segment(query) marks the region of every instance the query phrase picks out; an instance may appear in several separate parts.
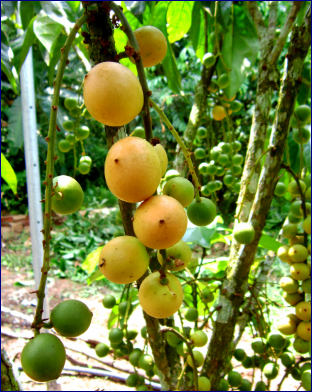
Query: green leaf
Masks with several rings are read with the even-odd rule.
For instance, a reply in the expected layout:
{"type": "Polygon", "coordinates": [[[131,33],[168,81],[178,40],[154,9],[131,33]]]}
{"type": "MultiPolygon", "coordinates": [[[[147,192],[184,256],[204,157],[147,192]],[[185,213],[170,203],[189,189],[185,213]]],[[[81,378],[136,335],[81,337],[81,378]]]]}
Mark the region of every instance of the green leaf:
{"type": "Polygon", "coordinates": [[[42,11],[41,10],[39,14],[38,14],[33,26],[34,32],[39,40],[47,50],[50,53],[51,48],[54,42],[57,38],[63,26],[53,20],[42,11]]]}
{"type": "Polygon", "coordinates": [[[1,21],[2,21],[10,17],[14,12],[17,6],[17,1],[1,1],[1,21]]]}
{"type": "Polygon", "coordinates": [[[87,284],[89,285],[93,283],[95,281],[101,280],[106,278],[105,277],[101,272],[100,270],[96,270],[94,271],[93,271],[87,280],[87,284]]]}
{"type": "MultiPolygon", "coordinates": [[[[248,72],[254,65],[256,61],[259,48],[259,43],[256,30],[247,8],[234,6],[233,25],[225,35],[221,51],[223,56],[223,59],[227,66],[231,70],[229,74],[231,81],[230,85],[224,90],[225,95],[229,98],[233,97],[237,92],[244,81],[248,72]]],[[[217,70],[219,76],[227,71],[221,61],[218,61],[217,70]]]]}
{"type": "Polygon", "coordinates": [[[18,96],[14,101],[11,107],[4,110],[5,114],[8,116],[9,120],[8,128],[9,132],[8,133],[7,138],[13,142],[12,148],[21,148],[23,144],[23,132],[22,115],[21,96],[18,96]]]}
{"type": "Polygon", "coordinates": [[[3,42],[1,42],[1,71],[4,72],[8,79],[10,83],[15,94],[18,94],[17,84],[15,79],[12,73],[12,67],[8,52],[9,52],[9,46],[7,45],[3,42]]]}
{"type": "Polygon", "coordinates": [[[80,1],[66,1],[66,2],[71,8],[74,12],[78,12],[79,7],[80,3],[80,1]]]}
{"type": "Polygon", "coordinates": [[[107,329],[110,330],[115,323],[118,317],[118,305],[115,305],[112,309],[108,320],[107,323],[107,329]]]}
{"type": "Polygon", "coordinates": [[[86,271],[90,274],[94,271],[99,261],[99,257],[103,247],[104,246],[100,247],[88,255],[84,261],[81,267],[82,269],[86,271]]]}
{"type": "Polygon", "coordinates": [[[28,26],[26,31],[24,40],[21,48],[19,65],[18,66],[17,71],[19,75],[22,65],[26,58],[29,51],[29,49],[33,44],[36,38],[36,36],[33,29],[34,22],[36,18],[36,15],[30,22],[28,26]]]}
{"type": "Polygon", "coordinates": [[[277,253],[278,248],[281,246],[281,243],[277,241],[273,238],[268,235],[264,234],[262,234],[262,235],[259,242],[259,246],[265,248],[274,252],[277,253]]]}
{"type": "Polygon", "coordinates": [[[16,175],[12,167],[8,161],[5,157],[3,153],[1,153],[1,176],[7,183],[10,187],[12,191],[16,196],[17,193],[17,180],[16,175]]]}
{"type": "MultiPolygon", "coordinates": [[[[69,21],[66,13],[64,9],[64,6],[69,7],[70,11],[71,9],[67,4],[67,2],[59,1],[40,1],[42,8],[47,15],[53,20],[57,23],[58,23],[66,27],[71,28],[73,27],[73,23],[69,21]]],[[[59,31],[57,34],[58,35],[59,31]]]]}
{"type": "Polygon", "coordinates": [[[55,40],[51,48],[50,56],[50,60],[48,68],[48,81],[50,86],[52,86],[55,73],[55,70],[56,66],[60,59],[61,55],[61,50],[60,50],[64,45],[67,38],[67,36],[61,33],[60,33],[57,40],[55,40]]]}
{"type": "Polygon", "coordinates": [[[184,36],[189,30],[191,26],[192,18],[192,10],[194,5],[194,1],[181,1],[177,2],[170,2],[170,3],[167,9],[167,15],[166,15],[168,26],[167,25],[168,39],[171,44],[172,43],[179,40],[184,37],[184,36]]]}
{"type": "Polygon", "coordinates": [[[125,4],[128,10],[134,15],[139,15],[143,14],[146,8],[146,1],[124,1],[125,4]]]}
{"type": "Polygon", "coordinates": [[[198,227],[196,226],[192,227],[188,227],[185,234],[182,240],[188,243],[193,243],[201,245],[201,246],[206,248],[210,248],[210,240],[214,234],[216,229],[215,228],[215,224],[213,224],[206,227],[198,227]]]}
{"type": "MultiPolygon", "coordinates": [[[[114,29],[114,36],[115,44],[117,52],[121,52],[125,50],[126,49],[124,49],[127,43],[127,37],[125,33],[120,29],[114,29]]],[[[128,68],[137,76],[137,70],[135,64],[132,63],[129,59],[130,58],[125,58],[120,61],[121,63],[122,64],[128,68]]],[[[130,14],[131,13],[127,13],[127,15],[130,14]]],[[[131,17],[135,19],[133,16],[131,17]]]]}
{"type": "Polygon", "coordinates": [[[200,1],[196,1],[193,7],[192,14],[192,21],[189,33],[189,36],[191,40],[195,53],[196,51],[200,41],[204,46],[204,19],[202,13],[202,8],[201,3],[200,1]]]}
{"type": "Polygon", "coordinates": [[[20,4],[20,15],[22,23],[23,30],[26,30],[30,22],[35,15],[34,6],[33,1],[21,1],[20,4]]]}

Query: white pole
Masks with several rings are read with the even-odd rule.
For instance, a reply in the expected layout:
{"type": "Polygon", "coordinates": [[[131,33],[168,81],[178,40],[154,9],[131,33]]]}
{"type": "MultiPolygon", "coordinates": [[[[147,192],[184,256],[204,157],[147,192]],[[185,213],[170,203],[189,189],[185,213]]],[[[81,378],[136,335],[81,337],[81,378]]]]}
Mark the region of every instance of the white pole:
{"type": "MultiPolygon", "coordinates": [[[[40,202],[41,198],[39,164],[37,135],[36,112],[33,66],[32,47],[30,47],[28,54],[21,68],[20,75],[20,79],[22,103],[22,114],[26,168],[27,188],[30,226],[32,249],[32,254],[35,285],[35,291],[39,286],[41,275],[41,269],[43,262],[43,248],[42,244],[43,238],[41,231],[43,228],[43,217],[42,206],[40,202]]],[[[43,318],[49,318],[48,292],[46,287],[45,293],[43,318]]]]}

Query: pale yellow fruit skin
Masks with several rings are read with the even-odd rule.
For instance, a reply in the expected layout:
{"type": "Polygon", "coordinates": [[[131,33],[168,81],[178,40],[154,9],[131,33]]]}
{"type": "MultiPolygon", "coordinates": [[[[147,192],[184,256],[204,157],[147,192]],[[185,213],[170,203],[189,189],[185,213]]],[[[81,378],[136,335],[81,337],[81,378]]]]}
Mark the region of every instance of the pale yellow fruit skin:
{"type": "Polygon", "coordinates": [[[105,277],[112,282],[122,284],[132,283],[141,277],[147,269],[149,264],[149,256],[145,247],[137,238],[130,236],[121,236],[115,238],[107,243],[103,248],[100,254],[99,261],[99,268],[105,277]]]}
{"type": "Polygon", "coordinates": [[[164,148],[161,144],[157,144],[154,148],[160,160],[162,175],[161,173],[161,177],[163,177],[167,170],[168,163],[168,159],[167,154],[164,148]]]}
{"type": "Polygon", "coordinates": [[[142,88],[138,79],[128,68],[121,64],[113,62],[102,62],[93,67],[86,76],[84,80],[84,91],[83,89],[84,102],[89,113],[98,121],[103,124],[110,126],[121,126],[130,122],[141,112],[144,101],[142,88]]]}
{"type": "MultiPolygon", "coordinates": [[[[165,56],[167,52],[167,43],[166,39],[164,35],[160,30],[153,26],[143,26],[134,31],[134,34],[137,40],[143,65],[145,68],[153,66],[158,64],[162,61],[165,56]]],[[[130,59],[134,64],[136,62],[131,56],[130,59]]]]}
{"type": "Polygon", "coordinates": [[[303,222],[303,228],[306,233],[310,235],[311,235],[311,216],[308,216],[303,222]]]}
{"type": "Polygon", "coordinates": [[[213,117],[216,121],[220,121],[224,119],[226,116],[225,110],[224,110],[223,106],[215,106],[212,111],[212,115],[213,117]]]}
{"type": "Polygon", "coordinates": [[[291,264],[293,263],[291,259],[288,254],[290,247],[286,245],[282,245],[282,246],[278,248],[277,256],[284,262],[289,263],[287,264],[291,264]]]}
{"type": "Polygon", "coordinates": [[[139,206],[134,215],[133,225],[134,231],[138,239],[146,246],[153,249],[165,249],[171,247],[181,240],[186,231],[188,221],[186,213],[180,203],[170,196],[162,195],[157,195],[146,200],[139,206]]]}
{"type": "MultiPolygon", "coordinates": [[[[173,257],[176,259],[182,260],[184,264],[180,266],[176,266],[174,262],[170,263],[171,264],[166,263],[166,268],[171,271],[179,271],[187,267],[190,261],[192,256],[192,252],[190,248],[187,244],[187,243],[182,240],[178,242],[178,243],[171,247],[167,249],[166,250],[167,257],[173,257]]],[[[157,256],[157,258],[160,264],[163,265],[163,258],[158,249],[157,256]]]]}
{"type": "Polygon", "coordinates": [[[139,301],[144,311],[153,318],[166,318],[172,316],[179,309],[182,304],[183,298],[183,290],[178,278],[166,271],[166,277],[168,280],[168,284],[164,285],[160,284],[160,273],[157,271],[145,278],[140,287],[138,295],[139,301]]]}
{"type": "Polygon", "coordinates": [[[142,201],[150,197],[157,190],[161,177],[161,169],[159,157],[153,146],[145,140],[138,137],[126,137],[118,141],[112,146],[107,155],[104,168],[104,172],[107,185],[111,192],[118,198],[129,203],[134,203],[142,201]]]}
{"type": "Polygon", "coordinates": [[[298,336],[302,339],[307,341],[311,341],[311,321],[303,321],[298,325],[297,330],[298,336]]]}

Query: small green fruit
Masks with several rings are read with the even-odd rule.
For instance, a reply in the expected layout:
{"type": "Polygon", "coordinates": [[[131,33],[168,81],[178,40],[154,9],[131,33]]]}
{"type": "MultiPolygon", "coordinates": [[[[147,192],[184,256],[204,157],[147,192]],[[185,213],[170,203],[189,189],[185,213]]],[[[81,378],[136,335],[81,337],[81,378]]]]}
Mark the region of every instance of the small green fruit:
{"type": "Polygon", "coordinates": [[[66,140],[62,140],[58,143],[58,147],[60,151],[65,153],[69,151],[71,148],[71,147],[70,143],[66,140]]]}
{"type": "Polygon", "coordinates": [[[244,159],[242,155],[240,154],[236,154],[232,157],[232,161],[233,165],[240,165],[242,164],[244,159]]]}
{"type": "Polygon", "coordinates": [[[229,157],[228,155],[223,153],[218,156],[217,161],[220,165],[225,166],[228,164],[229,164],[229,157]]]}
{"type": "Polygon", "coordinates": [[[267,379],[271,380],[276,378],[278,374],[278,366],[272,363],[269,363],[264,366],[263,371],[264,374],[267,379]]]}
{"type": "Polygon", "coordinates": [[[311,294],[311,279],[307,279],[303,281],[301,287],[304,292],[308,294],[311,294]]]}
{"type": "Polygon", "coordinates": [[[124,336],[123,331],[119,328],[112,328],[109,333],[109,335],[108,337],[110,342],[114,344],[117,344],[122,342],[124,336]]]}
{"type": "Polygon", "coordinates": [[[206,137],[207,135],[207,129],[204,127],[199,127],[197,131],[197,137],[200,139],[202,139],[206,137]]]}
{"type": "Polygon", "coordinates": [[[80,162],[77,169],[78,169],[78,170],[81,174],[85,174],[84,175],[89,173],[91,169],[90,165],[88,163],[84,162],[80,162]]]}
{"type": "Polygon", "coordinates": [[[293,140],[298,144],[305,144],[309,142],[311,135],[309,130],[305,128],[301,128],[299,129],[295,129],[293,132],[293,140]],[[301,135],[300,133],[301,131],[301,135]]]}
{"type": "Polygon", "coordinates": [[[300,122],[304,123],[308,123],[311,118],[311,108],[307,105],[299,105],[295,110],[295,114],[300,122]]]}
{"type": "Polygon", "coordinates": [[[53,178],[53,186],[55,189],[55,193],[52,199],[52,210],[59,214],[64,215],[71,214],[79,210],[82,204],[84,195],[81,187],[77,181],[73,178],[68,176],[63,175],[53,178]]]}
{"type": "Polygon", "coordinates": [[[132,134],[132,136],[141,137],[139,138],[145,139],[145,131],[143,127],[139,126],[135,128],[132,134]]]}
{"type": "Polygon", "coordinates": [[[261,338],[256,338],[252,341],[251,346],[252,348],[255,353],[262,354],[266,352],[266,348],[267,344],[266,340],[261,338]]]}
{"type": "Polygon", "coordinates": [[[127,386],[132,388],[137,386],[139,382],[139,378],[136,374],[132,374],[128,376],[126,380],[126,384],[127,386]]]}
{"type": "Polygon", "coordinates": [[[230,78],[227,74],[223,74],[218,78],[218,82],[219,88],[224,89],[230,85],[230,78]]]}
{"type": "Polygon", "coordinates": [[[197,320],[198,318],[198,310],[196,308],[192,307],[191,307],[189,308],[188,308],[185,314],[185,319],[188,321],[193,322],[197,320]]]}
{"type": "Polygon", "coordinates": [[[287,189],[286,185],[282,182],[278,182],[276,185],[274,193],[274,195],[279,196],[279,197],[284,195],[287,191],[287,189]]]}
{"type": "Polygon", "coordinates": [[[101,358],[107,356],[109,352],[110,351],[109,346],[104,343],[100,343],[96,345],[95,350],[97,356],[101,358]]]}
{"type": "Polygon", "coordinates": [[[305,354],[306,353],[310,350],[311,346],[311,342],[307,341],[304,340],[298,337],[294,339],[293,346],[293,347],[295,351],[301,354],[305,354]]]}
{"type": "MultiPolygon", "coordinates": [[[[120,315],[123,316],[125,316],[127,309],[128,305],[128,301],[122,301],[118,306],[118,310],[120,315]]],[[[131,303],[130,302],[128,313],[129,316],[132,313],[133,309],[133,307],[131,303]]]]}
{"type": "Polygon", "coordinates": [[[297,292],[299,288],[299,284],[297,280],[294,279],[290,276],[285,276],[287,277],[282,277],[280,281],[280,286],[284,292],[291,294],[297,292]]]}
{"type": "Polygon", "coordinates": [[[142,354],[142,350],[137,348],[135,348],[131,353],[129,356],[129,361],[132,366],[138,367],[139,365],[139,360],[142,354]]]}
{"type": "Polygon", "coordinates": [[[194,187],[192,183],[186,179],[181,177],[177,177],[169,180],[165,185],[163,189],[163,195],[167,195],[172,197],[176,199],[183,207],[186,207],[193,201],[194,197],[194,187]]]}
{"type": "Polygon", "coordinates": [[[290,352],[284,352],[280,357],[282,364],[286,367],[290,367],[294,365],[295,363],[295,356],[290,352]]]}
{"type": "Polygon", "coordinates": [[[216,57],[211,53],[206,53],[203,57],[203,64],[208,68],[212,67],[215,63],[216,61],[216,57]]]}
{"type": "Polygon", "coordinates": [[[107,295],[102,299],[102,303],[105,308],[110,309],[114,307],[116,303],[116,298],[112,295],[107,295]]]}
{"type": "Polygon", "coordinates": [[[90,167],[92,164],[92,159],[88,156],[82,156],[79,161],[79,163],[87,163],[90,167]]]}
{"type": "Polygon", "coordinates": [[[276,332],[271,332],[270,334],[269,332],[268,338],[267,340],[269,345],[274,348],[280,350],[278,349],[282,349],[285,345],[286,341],[285,339],[280,333],[276,332]]]}
{"type": "Polygon", "coordinates": [[[191,341],[192,341],[194,346],[197,347],[203,347],[208,342],[208,338],[205,332],[201,330],[197,330],[199,331],[195,331],[190,337],[191,341]]]}
{"type": "Polygon", "coordinates": [[[233,112],[237,112],[240,111],[243,106],[244,105],[240,102],[241,101],[235,100],[231,102],[230,103],[230,107],[233,112]]]}
{"type": "Polygon", "coordinates": [[[78,103],[76,99],[74,98],[67,97],[64,101],[64,105],[66,109],[71,110],[75,108],[76,108],[78,103]]]}
{"type": "Polygon", "coordinates": [[[253,241],[255,234],[254,228],[249,224],[244,222],[237,224],[234,229],[233,235],[236,241],[241,244],[249,244],[253,241]]]}
{"type": "Polygon", "coordinates": [[[239,387],[242,383],[242,377],[240,373],[233,371],[232,371],[228,373],[228,382],[231,386],[235,388],[239,387]]]}
{"type": "MultiPolygon", "coordinates": [[[[193,351],[193,355],[195,360],[196,367],[198,367],[202,366],[204,362],[204,358],[202,353],[196,350],[191,350],[193,351]]],[[[187,357],[187,362],[193,369],[193,363],[192,358],[189,353],[189,355],[187,357]]]]}
{"type": "Polygon", "coordinates": [[[69,111],[69,112],[72,117],[77,118],[79,116],[80,112],[81,111],[77,108],[75,108],[69,111]]]}
{"type": "Polygon", "coordinates": [[[203,376],[198,378],[198,391],[210,391],[211,387],[211,385],[210,381],[207,377],[203,377],[203,376]]]}
{"type": "Polygon", "coordinates": [[[195,158],[199,160],[204,158],[205,156],[205,149],[201,148],[196,148],[194,152],[195,158]]]}
{"type": "Polygon", "coordinates": [[[70,120],[66,120],[68,121],[64,121],[63,126],[64,129],[68,131],[73,130],[74,128],[74,122],[70,120]]]}
{"type": "Polygon", "coordinates": [[[233,354],[236,360],[240,361],[240,362],[244,361],[244,360],[246,357],[246,352],[242,349],[235,349],[233,354]]]}
{"type": "Polygon", "coordinates": [[[147,328],[145,325],[141,330],[141,335],[145,340],[147,337],[147,328]]]}
{"type": "Polygon", "coordinates": [[[83,125],[79,127],[77,131],[77,135],[80,140],[83,140],[89,137],[90,131],[90,129],[86,126],[83,125]]]}
{"type": "Polygon", "coordinates": [[[252,368],[253,362],[251,357],[247,356],[242,362],[242,366],[246,369],[248,369],[252,368]]]}
{"type": "Polygon", "coordinates": [[[152,369],[153,365],[153,359],[150,355],[146,354],[143,354],[139,359],[139,367],[144,370],[147,371],[151,369],[152,369]]]}
{"type": "Polygon", "coordinates": [[[233,145],[235,153],[236,152],[237,152],[241,150],[242,145],[240,141],[236,140],[237,141],[234,141],[233,145]]]}
{"type": "Polygon", "coordinates": [[[268,390],[266,388],[266,383],[262,381],[258,381],[256,385],[254,391],[264,391],[268,390]]]}
{"type": "Polygon", "coordinates": [[[251,390],[252,386],[252,383],[247,379],[243,379],[241,384],[238,389],[240,390],[238,391],[251,391],[252,389],[251,390]]]}
{"type": "MultiPolygon", "coordinates": [[[[293,196],[295,196],[295,197],[300,195],[299,189],[296,181],[293,181],[289,183],[288,188],[289,193],[293,196]]],[[[306,189],[306,185],[303,180],[299,180],[300,186],[301,189],[303,193],[304,193],[306,189]]]]}
{"type": "Polygon", "coordinates": [[[127,329],[126,334],[127,341],[128,340],[133,340],[137,337],[138,333],[138,330],[134,328],[130,329],[127,329]]]}
{"type": "Polygon", "coordinates": [[[177,345],[176,349],[177,353],[181,356],[185,357],[188,353],[188,349],[187,345],[183,342],[182,341],[177,345]]]}
{"type": "Polygon", "coordinates": [[[69,134],[66,136],[66,140],[72,145],[74,144],[76,139],[74,135],[73,134],[69,134]]]}
{"type": "Polygon", "coordinates": [[[188,218],[194,225],[201,226],[206,226],[213,222],[216,216],[216,206],[211,200],[201,197],[199,203],[194,199],[191,203],[187,208],[187,214],[188,218]]]}
{"type": "Polygon", "coordinates": [[[307,391],[311,391],[311,369],[309,370],[307,370],[302,373],[301,378],[303,388],[307,391]]]}

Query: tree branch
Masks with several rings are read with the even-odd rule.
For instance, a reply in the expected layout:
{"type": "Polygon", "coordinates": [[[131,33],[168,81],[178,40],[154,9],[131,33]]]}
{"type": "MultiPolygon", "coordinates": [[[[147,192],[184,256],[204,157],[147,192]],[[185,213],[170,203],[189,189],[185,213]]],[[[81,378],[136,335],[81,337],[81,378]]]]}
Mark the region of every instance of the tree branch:
{"type": "Polygon", "coordinates": [[[247,4],[250,14],[254,21],[258,35],[259,40],[262,40],[265,33],[267,32],[263,17],[260,11],[259,12],[257,1],[247,1],[247,4]]]}

